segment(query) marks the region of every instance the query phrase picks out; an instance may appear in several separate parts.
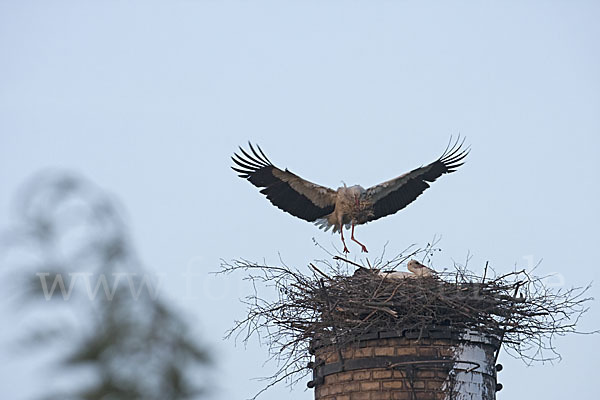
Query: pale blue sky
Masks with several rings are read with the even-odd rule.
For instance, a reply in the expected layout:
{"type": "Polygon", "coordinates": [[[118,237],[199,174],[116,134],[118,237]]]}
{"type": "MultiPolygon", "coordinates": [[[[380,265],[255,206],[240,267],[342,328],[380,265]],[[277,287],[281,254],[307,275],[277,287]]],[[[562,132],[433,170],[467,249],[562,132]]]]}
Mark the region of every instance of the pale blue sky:
{"type": "MultiPolygon", "coordinates": [[[[464,258],[470,250],[475,268],[488,261],[501,272],[544,258],[540,273],[559,272],[567,287],[600,280],[595,252],[599,243],[600,165],[600,3],[592,1],[469,1],[427,2],[387,1],[58,1],[0,0],[0,225],[5,228],[10,218],[10,199],[27,177],[46,168],[64,168],[79,172],[119,198],[126,207],[138,250],[153,272],[165,275],[162,295],[176,302],[196,322],[203,341],[211,345],[219,360],[216,399],[241,399],[253,394],[263,384],[249,379],[273,371],[261,367],[267,351],[251,343],[247,349],[221,340],[224,331],[245,311],[238,300],[247,290],[238,277],[216,278],[207,273],[218,269],[219,260],[240,257],[277,263],[279,252],[287,263],[301,267],[324,254],[313,246],[312,236],[327,246],[340,240],[278,210],[229,169],[229,155],[249,139],[259,143],[273,162],[315,182],[335,187],[344,182],[367,187],[434,160],[443,150],[451,134],[461,133],[473,147],[466,164],[458,173],[440,178],[417,202],[395,215],[358,228],[357,236],[377,256],[387,240],[389,253],[413,243],[425,244],[435,233],[443,237],[436,267],[464,258]]],[[[556,341],[564,359],[560,364],[529,367],[502,354],[504,388],[497,399],[572,398],[574,387],[580,399],[596,399],[598,336],[570,336],[556,341]]],[[[44,386],[44,366],[28,366],[0,347],[0,356],[12,364],[0,363],[0,391],[7,398],[19,400],[44,386]]],[[[285,386],[266,393],[262,399],[312,399],[302,382],[291,394],[285,386]]],[[[600,328],[600,309],[596,301],[580,328],[600,328]]],[[[0,307],[9,322],[11,311],[0,307]]],[[[600,298],[597,285],[591,293],[600,298]]]]}

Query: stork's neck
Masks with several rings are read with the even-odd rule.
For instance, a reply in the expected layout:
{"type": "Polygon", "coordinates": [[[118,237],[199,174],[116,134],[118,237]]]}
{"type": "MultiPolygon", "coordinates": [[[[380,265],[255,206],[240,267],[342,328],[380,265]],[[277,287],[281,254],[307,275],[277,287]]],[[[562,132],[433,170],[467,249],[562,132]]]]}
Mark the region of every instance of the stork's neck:
{"type": "Polygon", "coordinates": [[[348,187],[344,185],[344,186],[338,188],[338,191],[350,196],[354,196],[355,195],[359,196],[366,191],[365,190],[365,189],[359,185],[355,185],[351,186],[348,187]]]}

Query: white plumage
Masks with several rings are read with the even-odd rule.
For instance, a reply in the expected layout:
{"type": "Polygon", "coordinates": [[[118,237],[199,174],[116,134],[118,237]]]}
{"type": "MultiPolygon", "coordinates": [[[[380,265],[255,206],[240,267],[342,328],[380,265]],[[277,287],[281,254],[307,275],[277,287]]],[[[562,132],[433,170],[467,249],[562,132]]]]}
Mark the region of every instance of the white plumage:
{"type": "Polygon", "coordinates": [[[387,273],[383,272],[378,273],[385,278],[397,279],[414,278],[424,277],[429,276],[435,276],[435,271],[429,268],[415,260],[410,260],[407,265],[407,269],[411,272],[396,271],[387,273]]]}

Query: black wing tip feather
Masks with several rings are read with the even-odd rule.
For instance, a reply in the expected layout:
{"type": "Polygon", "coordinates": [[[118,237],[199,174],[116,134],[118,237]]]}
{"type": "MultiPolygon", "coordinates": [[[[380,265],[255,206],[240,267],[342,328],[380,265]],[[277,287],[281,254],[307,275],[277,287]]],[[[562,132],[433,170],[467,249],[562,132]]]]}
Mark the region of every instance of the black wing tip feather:
{"type": "Polygon", "coordinates": [[[446,169],[445,173],[451,173],[464,164],[464,160],[471,150],[470,146],[463,148],[464,142],[465,144],[466,137],[461,138],[460,133],[454,143],[452,140],[452,135],[444,152],[440,157],[438,161],[442,163],[446,169]]]}
{"type": "MultiPolygon", "coordinates": [[[[258,145],[253,145],[249,142],[246,150],[239,146],[239,152],[235,153],[231,158],[234,164],[231,168],[237,173],[239,177],[246,179],[255,186],[261,188],[260,193],[266,196],[271,203],[280,209],[292,215],[310,222],[314,222],[318,218],[320,218],[334,211],[334,205],[318,206],[309,198],[292,187],[287,181],[282,180],[281,176],[272,173],[276,170],[283,172],[273,165],[258,145]]],[[[285,170],[292,176],[294,175],[285,170]]]]}
{"type": "Polygon", "coordinates": [[[453,141],[452,136],[442,155],[434,162],[424,167],[422,167],[400,177],[409,177],[401,185],[373,204],[373,215],[367,220],[372,221],[385,216],[393,214],[402,209],[417,199],[426,189],[430,187],[430,183],[434,181],[444,174],[453,172],[464,163],[463,161],[470,151],[470,147],[463,148],[465,141],[459,135],[457,139],[453,141]]]}
{"type": "Polygon", "coordinates": [[[231,167],[236,173],[237,171],[239,177],[246,179],[250,178],[256,172],[264,168],[273,166],[273,165],[264,154],[261,148],[256,143],[256,147],[260,153],[256,152],[250,141],[248,143],[249,147],[249,151],[244,150],[241,146],[239,146],[240,154],[235,153],[231,158],[235,165],[231,167]]]}

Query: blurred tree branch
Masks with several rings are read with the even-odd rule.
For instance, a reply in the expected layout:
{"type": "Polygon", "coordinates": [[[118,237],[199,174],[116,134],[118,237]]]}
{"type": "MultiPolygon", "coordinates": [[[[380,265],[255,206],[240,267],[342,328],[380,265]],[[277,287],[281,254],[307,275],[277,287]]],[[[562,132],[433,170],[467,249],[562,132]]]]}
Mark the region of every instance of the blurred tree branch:
{"type": "Polygon", "coordinates": [[[202,372],[210,362],[209,353],[190,335],[185,319],[158,296],[158,284],[140,263],[133,249],[128,230],[115,201],[84,179],[72,175],[51,173],[42,175],[28,184],[17,199],[17,223],[2,238],[3,252],[15,254],[7,272],[21,282],[21,299],[28,313],[40,312],[49,318],[37,318],[35,330],[27,334],[23,343],[32,351],[67,346],[57,372],[63,374],[92,371],[91,379],[79,379],[67,388],[51,388],[41,399],[121,400],[142,399],[193,399],[204,397],[206,390],[202,372]],[[61,318],[60,310],[76,314],[76,323],[61,318]]]}

